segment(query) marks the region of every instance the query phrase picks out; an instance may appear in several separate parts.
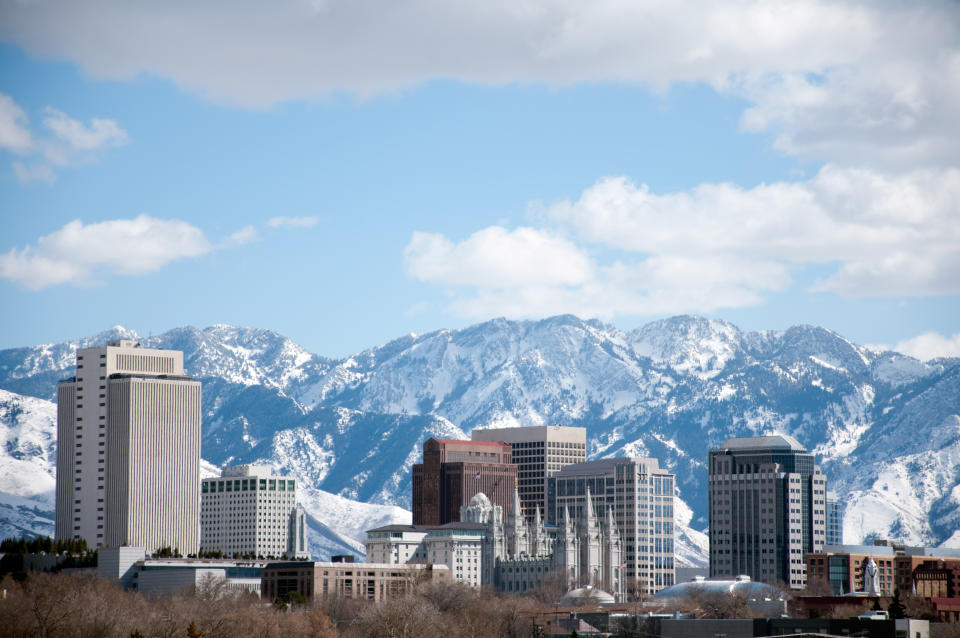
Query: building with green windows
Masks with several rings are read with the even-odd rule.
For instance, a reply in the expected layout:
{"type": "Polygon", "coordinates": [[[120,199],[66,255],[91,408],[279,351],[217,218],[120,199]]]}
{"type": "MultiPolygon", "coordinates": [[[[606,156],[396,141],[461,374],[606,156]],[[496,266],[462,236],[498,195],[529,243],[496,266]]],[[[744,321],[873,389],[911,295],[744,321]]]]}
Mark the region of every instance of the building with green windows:
{"type": "Polygon", "coordinates": [[[308,558],[305,516],[302,508],[297,505],[295,479],[273,475],[269,469],[261,466],[244,465],[224,468],[221,477],[202,479],[201,484],[201,552],[221,552],[226,556],[236,555],[269,558],[308,558]]]}

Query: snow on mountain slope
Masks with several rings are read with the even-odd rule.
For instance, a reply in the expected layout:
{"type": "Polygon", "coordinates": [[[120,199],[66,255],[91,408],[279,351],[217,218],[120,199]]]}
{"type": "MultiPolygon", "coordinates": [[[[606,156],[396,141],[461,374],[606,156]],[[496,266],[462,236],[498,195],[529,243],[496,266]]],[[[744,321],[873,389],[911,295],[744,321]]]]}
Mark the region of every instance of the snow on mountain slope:
{"type": "MultiPolygon", "coordinates": [[[[957,528],[959,500],[952,497],[960,476],[949,471],[954,453],[950,418],[960,414],[960,359],[942,359],[923,363],[896,353],[879,353],[857,345],[822,327],[796,326],[784,331],[744,332],[726,322],[695,317],[671,317],[626,333],[601,322],[562,316],[537,321],[494,320],[461,329],[406,336],[338,361],[312,355],[282,336],[266,330],[217,326],[200,330],[187,326],[141,341],[149,346],[184,350],[187,372],[203,381],[203,455],[216,466],[262,460],[300,478],[302,486],[366,503],[410,507],[410,470],[426,437],[465,438],[474,427],[548,424],[577,425],[587,428],[589,457],[650,454],[676,475],[679,494],[690,511],[689,523],[678,521],[678,545],[693,563],[704,559],[707,517],[705,460],[708,450],[730,437],[783,432],[794,436],[819,455],[832,489],[847,498],[849,542],[877,535],[932,543],[948,542],[957,528]]],[[[119,327],[79,342],[0,351],[0,388],[42,398],[52,397],[57,379],[72,374],[74,347],[132,334],[119,327]]],[[[331,549],[350,547],[357,538],[325,523],[316,507],[310,515],[331,549]]]]}

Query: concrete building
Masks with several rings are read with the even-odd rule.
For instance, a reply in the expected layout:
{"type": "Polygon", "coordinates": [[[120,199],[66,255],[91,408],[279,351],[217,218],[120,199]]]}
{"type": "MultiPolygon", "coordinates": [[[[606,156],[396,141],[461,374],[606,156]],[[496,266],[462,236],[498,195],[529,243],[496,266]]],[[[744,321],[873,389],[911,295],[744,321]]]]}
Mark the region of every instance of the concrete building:
{"type": "Polygon", "coordinates": [[[149,558],[142,547],[104,547],[98,551],[97,573],[106,579],[118,582],[124,589],[133,590],[156,597],[184,590],[210,588],[208,593],[244,591],[260,595],[261,571],[267,562],[218,559],[176,558],[149,558]]]}
{"type": "Polygon", "coordinates": [[[485,529],[483,525],[466,522],[455,522],[437,526],[389,525],[367,531],[366,548],[367,560],[372,563],[397,564],[431,564],[449,566],[453,581],[479,587],[481,583],[481,552],[485,529]]]}
{"type": "Polygon", "coordinates": [[[598,518],[612,516],[623,545],[624,583],[628,594],[644,593],[651,594],[675,583],[674,558],[674,475],[661,469],[655,458],[613,458],[580,463],[564,467],[551,480],[549,508],[561,518],[566,509],[575,520],[582,520],[588,511],[587,505],[591,498],[598,518]]]}
{"type": "Polygon", "coordinates": [[[532,522],[537,507],[546,518],[546,523],[552,525],[557,523],[556,515],[548,509],[547,479],[568,465],[586,461],[586,429],[581,427],[551,426],[532,426],[524,427],[485,429],[474,429],[471,434],[473,441],[502,441],[510,444],[513,450],[513,463],[517,466],[520,500],[527,520],[532,522]]]}
{"type": "Polygon", "coordinates": [[[296,500],[296,482],[292,478],[274,475],[268,468],[250,465],[223,468],[222,477],[203,479],[201,483],[201,552],[221,551],[226,556],[235,555],[280,558],[308,558],[305,513],[296,500]]]}
{"type": "Polygon", "coordinates": [[[309,599],[336,597],[370,600],[376,602],[409,594],[420,582],[451,582],[450,569],[445,565],[312,562],[278,562],[269,564],[262,569],[261,598],[270,601],[294,591],[309,599]]]}
{"type": "Polygon", "coordinates": [[[806,585],[806,554],[819,551],[824,547],[826,536],[826,480],[811,455],[792,437],[785,435],[762,437],[730,438],[720,448],[710,450],[708,459],[709,489],[710,571],[711,578],[734,577],[744,574],[760,582],[782,581],[799,590],[806,585]]]}
{"type": "Polygon", "coordinates": [[[184,554],[199,551],[199,473],[201,418],[201,384],[184,375],[182,352],[140,348],[134,341],[110,341],[107,346],[81,349],[76,354],[76,376],[58,384],[56,510],[55,534],[57,539],[83,539],[92,547],[128,545],[147,548],[148,552],[167,545],[184,554]]]}
{"type": "Polygon", "coordinates": [[[414,465],[412,473],[412,490],[413,524],[418,525],[436,526],[459,521],[460,508],[477,492],[487,493],[494,502],[506,508],[510,508],[510,496],[517,478],[517,468],[511,462],[511,445],[501,442],[486,442],[453,440],[430,438],[423,444],[423,463],[414,465]]]}

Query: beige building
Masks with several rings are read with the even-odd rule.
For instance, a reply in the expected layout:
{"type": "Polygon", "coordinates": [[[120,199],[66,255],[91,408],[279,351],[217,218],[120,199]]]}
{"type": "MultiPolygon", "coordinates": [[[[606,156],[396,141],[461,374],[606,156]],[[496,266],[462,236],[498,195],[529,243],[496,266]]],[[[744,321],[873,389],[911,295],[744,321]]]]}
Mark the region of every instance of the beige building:
{"type": "Polygon", "coordinates": [[[55,534],[58,539],[85,539],[91,547],[128,545],[147,548],[148,553],[166,545],[187,555],[199,550],[201,384],[184,375],[182,352],[141,348],[133,341],[110,341],[107,346],[77,350],[76,376],[58,384],[56,512],[55,534]]]}
{"type": "Polygon", "coordinates": [[[219,551],[228,556],[235,554],[275,558],[308,558],[305,515],[296,500],[296,481],[289,477],[273,475],[269,468],[251,465],[224,467],[221,477],[203,479],[201,485],[201,552],[219,551]]]}
{"type": "Polygon", "coordinates": [[[512,461],[518,468],[517,486],[525,517],[529,521],[534,521],[538,507],[548,524],[558,523],[548,512],[547,497],[547,479],[555,475],[563,466],[586,461],[586,429],[581,427],[551,426],[532,426],[524,427],[485,429],[474,429],[470,435],[474,441],[496,441],[509,443],[512,448],[512,461]]]}
{"type": "Polygon", "coordinates": [[[294,591],[309,599],[336,597],[370,600],[376,602],[409,594],[420,582],[452,582],[450,569],[446,565],[312,562],[272,562],[262,569],[261,594],[262,598],[270,601],[294,591]]]}

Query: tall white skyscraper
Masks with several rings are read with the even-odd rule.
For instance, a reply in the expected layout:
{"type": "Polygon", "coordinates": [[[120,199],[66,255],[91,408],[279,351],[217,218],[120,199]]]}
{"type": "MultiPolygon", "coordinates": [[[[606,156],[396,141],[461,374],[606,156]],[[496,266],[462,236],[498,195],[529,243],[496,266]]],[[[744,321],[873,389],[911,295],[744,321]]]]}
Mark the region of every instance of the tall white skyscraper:
{"type": "Polygon", "coordinates": [[[244,465],[224,468],[220,478],[202,479],[201,538],[201,551],[220,551],[227,555],[238,554],[268,557],[309,558],[306,539],[305,511],[297,505],[295,479],[275,475],[266,467],[244,465]]]}
{"type": "Polygon", "coordinates": [[[59,382],[58,393],[56,508],[55,536],[59,539],[85,539],[91,547],[143,546],[148,552],[167,546],[189,555],[199,550],[201,384],[183,375],[183,352],[140,348],[134,341],[110,341],[107,346],[77,350],[76,377],[59,382]]]}

